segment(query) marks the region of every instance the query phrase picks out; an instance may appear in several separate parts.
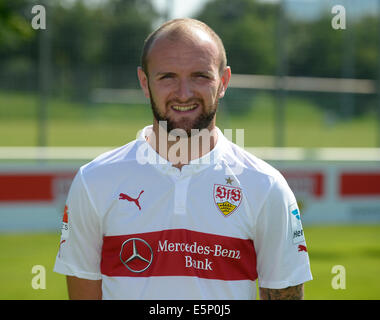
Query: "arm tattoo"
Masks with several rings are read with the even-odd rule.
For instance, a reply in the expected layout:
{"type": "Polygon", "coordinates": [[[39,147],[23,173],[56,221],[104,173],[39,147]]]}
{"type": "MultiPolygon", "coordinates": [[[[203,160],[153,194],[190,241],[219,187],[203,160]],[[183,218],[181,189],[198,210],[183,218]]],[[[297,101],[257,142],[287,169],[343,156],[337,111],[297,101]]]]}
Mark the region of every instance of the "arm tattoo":
{"type": "Polygon", "coordinates": [[[277,289],[259,288],[260,299],[263,300],[303,300],[303,284],[299,284],[301,285],[298,285],[282,289],[277,289]]]}

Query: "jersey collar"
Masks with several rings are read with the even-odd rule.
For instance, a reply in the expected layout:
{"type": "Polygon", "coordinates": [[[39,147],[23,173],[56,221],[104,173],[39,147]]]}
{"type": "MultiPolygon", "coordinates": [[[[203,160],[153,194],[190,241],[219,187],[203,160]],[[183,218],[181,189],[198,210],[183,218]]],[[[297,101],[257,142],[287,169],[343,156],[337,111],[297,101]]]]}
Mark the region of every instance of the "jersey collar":
{"type": "Polygon", "coordinates": [[[193,160],[189,162],[189,164],[183,166],[181,170],[173,166],[173,164],[159,155],[151,146],[146,140],[146,138],[150,133],[154,127],[151,125],[142,129],[137,139],[142,144],[144,148],[147,152],[149,159],[149,163],[160,171],[165,174],[177,176],[185,176],[197,173],[211,166],[217,165],[220,161],[227,145],[227,140],[219,128],[215,126],[217,133],[218,137],[217,142],[213,149],[209,152],[201,157],[193,160]]]}

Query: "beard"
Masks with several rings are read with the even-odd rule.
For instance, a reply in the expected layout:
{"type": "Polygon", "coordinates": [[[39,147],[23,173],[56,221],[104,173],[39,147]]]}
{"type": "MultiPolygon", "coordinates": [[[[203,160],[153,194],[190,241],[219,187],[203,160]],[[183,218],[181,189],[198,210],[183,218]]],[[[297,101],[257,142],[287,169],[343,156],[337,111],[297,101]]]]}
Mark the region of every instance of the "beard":
{"type": "Polygon", "coordinates": [[[159,124],[161,120],[166,122],[166,130],[169,135],[172,130],[181,129],[185,131],[188,138],[192,137],[192,129],[200,130],[197,132],[199,132],[203,129],[209,128],[210,124],[214,119],[216,114],[218,103],[218,98],[209,108],[205,108],[205,105],[203,99],[192,99],[187,102],[189,102],[198,104],[198,107],[202,108],[202,112],[196,119],[192,120],[186,119],[186,117],[181,118],[176,121],[171,119],[164,114],[160,112],[155,102],[151,91],[149,85],[148,86],[150,97],[150,101],[153,114],[154,117],[159,124]]]}

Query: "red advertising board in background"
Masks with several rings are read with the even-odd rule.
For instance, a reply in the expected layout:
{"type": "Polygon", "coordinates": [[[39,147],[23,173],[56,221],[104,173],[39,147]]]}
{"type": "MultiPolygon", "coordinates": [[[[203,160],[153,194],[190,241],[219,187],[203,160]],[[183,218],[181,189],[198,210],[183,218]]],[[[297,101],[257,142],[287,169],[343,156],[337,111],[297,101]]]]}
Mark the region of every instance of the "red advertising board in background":
{"type": "MultiPolygon", "coordinates": [[[[380,169],[377,165],[367,166],[360,165],[342,166],[325,162],[310,166],[310,163],[300,163],[286,166],[277,163],[273,165],[281,171],[296,196],[301,211],[303,224],[310,224],[374,222],[380,223],[380,169]]],[[[27,229],[30,225],[32,229],[58,229],[62,220],[63,210],[67,195],[72,181],[79,167],[65,168],[58,166],[43,170],[36,167],[24,167],[20,170],[16,169],[0,171],[0,216],[1,220],[0,231],[27,229]]]]}

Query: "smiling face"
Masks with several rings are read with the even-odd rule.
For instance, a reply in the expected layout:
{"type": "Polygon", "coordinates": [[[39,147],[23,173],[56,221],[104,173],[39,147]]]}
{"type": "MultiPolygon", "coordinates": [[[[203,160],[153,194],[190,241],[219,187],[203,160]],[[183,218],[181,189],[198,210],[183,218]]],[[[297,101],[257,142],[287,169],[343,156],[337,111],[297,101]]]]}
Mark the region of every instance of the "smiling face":
{"type": "Polygon", "coordinates": [[[217,46],[211,37],[201,29],[195,29],[179,37],[174,38],[166,33],[161,34],[154,42],[148,54],[148,75],[139,67],[138,72],[140,83],[146,96],[150,99],[154,117],[154,128],[158,126],[158,121],[167,121],[167,131],[178,128],[185,130],[189,138],[192,129],[213,129],[215,125],[215,116],[219,99],[223,97],[230,77],[230,71],[228,67],[220,73],[220,54],[217,46]]]}

